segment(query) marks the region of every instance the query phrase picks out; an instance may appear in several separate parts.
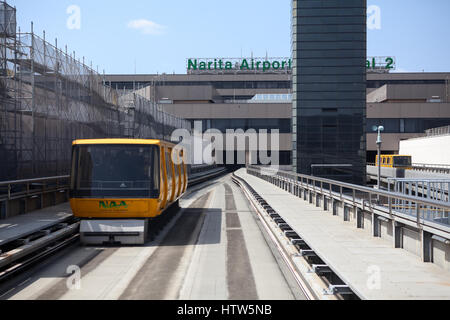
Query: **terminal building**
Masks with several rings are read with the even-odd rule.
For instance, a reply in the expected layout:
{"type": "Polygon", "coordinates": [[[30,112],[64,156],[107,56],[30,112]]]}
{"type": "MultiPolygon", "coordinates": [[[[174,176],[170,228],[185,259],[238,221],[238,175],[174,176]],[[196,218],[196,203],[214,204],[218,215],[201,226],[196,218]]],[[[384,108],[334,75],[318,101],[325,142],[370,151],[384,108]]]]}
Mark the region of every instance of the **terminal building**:
{"type": "MultiPolygon", "coordinates": [[[[202,120],[204,129],[217,128],[223,132],[227,129],[280,129],[280,164],[292,165],[292,75],[289,71],[275,73],[238,73],[212,72],[198,73],[151,75],[106,75],[107,84],[121,90],[138,92],[159,102],[167,112],[191,120],[202,120]]],[[[367,72],[366,136],[367,146],[367,162],[375,163],[376,147],[376,133],[371,130],[374,125],[384,125],[382,152],[388,154],[395,154],[399,152],[399,141],[424,136],[427,129],[450,125],[450,73],[389,73],[367,72]]]]}

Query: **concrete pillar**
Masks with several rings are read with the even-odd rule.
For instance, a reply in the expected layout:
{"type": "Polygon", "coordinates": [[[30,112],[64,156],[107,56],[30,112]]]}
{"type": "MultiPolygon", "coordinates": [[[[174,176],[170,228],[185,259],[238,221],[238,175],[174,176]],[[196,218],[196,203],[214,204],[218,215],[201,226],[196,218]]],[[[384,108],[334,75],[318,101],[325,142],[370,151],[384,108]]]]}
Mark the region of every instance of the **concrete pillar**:
{"type": "Polygon", "coordinates": [[[379,225],[378,220],[376,215],[372,213],[372,234],[374,237],[378,237],[379,231],[378,233],[379,225]]]}
{"type": "Polygon", "coordinates": [[[332,203],[332,211],[334,216],[338,216],[338,212],[340,204],[341,203],[337,200],[333,198],[332,203]]]}
{"type": "Polygon", "coordinates": [[[433,261],[433,245],[432,234],[428,232],[422,230],[421,233],[422,254],[422,258],[423,262],[430,263],[434,262],[433,261]]]}
{"type": "Polygon", "coordinates": [[[394,239],[394,247],[397,248],[403,248],[403,224],[393,221],[394,239]]]}
{"type": "Polygon", "coordinates": [[[345,222],[346,220],[346,222],[350,221],[350,207],[349,207],[344,204],[344,211],[343,218],[345,222]]]}
{"type": "Polygon", "coordinates": [[[374,214],[372,214],[372,235],[375,237],[381,237],[381,223],[379,219],[378,220],[378,215],[374,214]]]}
{"type": "Polygon", "coordinates": [[[362,209],[358,208],[356,208],[356,212],[357,228],[362,229],[364,229],[364,211],[362,209]]]}

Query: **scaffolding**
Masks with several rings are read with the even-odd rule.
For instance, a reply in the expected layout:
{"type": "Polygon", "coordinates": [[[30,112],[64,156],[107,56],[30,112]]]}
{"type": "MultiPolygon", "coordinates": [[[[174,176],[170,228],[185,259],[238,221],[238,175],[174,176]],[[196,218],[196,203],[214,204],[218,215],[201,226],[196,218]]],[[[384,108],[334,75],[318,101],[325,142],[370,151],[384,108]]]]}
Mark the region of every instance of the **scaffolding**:
{"type": "Polygon", "coordinates": [[[166,113],[156,104],[134,93],[124,94],[107,86],[104,77],[86,64],[75,57],[75,53],[71,54],[58,48],[58,43],[50,44],[45,38],[45,32],[41,38],[33,32],[33,23],[29,33],[16,32],[16,9],[1,0],[0,5],[0,158],[0,181],[62,175],[69,173],[72,141],[78,139],[103,138],[153,138],[169,140],[173,130],[177,128],[191,129],[190,122],[166,113]]]}

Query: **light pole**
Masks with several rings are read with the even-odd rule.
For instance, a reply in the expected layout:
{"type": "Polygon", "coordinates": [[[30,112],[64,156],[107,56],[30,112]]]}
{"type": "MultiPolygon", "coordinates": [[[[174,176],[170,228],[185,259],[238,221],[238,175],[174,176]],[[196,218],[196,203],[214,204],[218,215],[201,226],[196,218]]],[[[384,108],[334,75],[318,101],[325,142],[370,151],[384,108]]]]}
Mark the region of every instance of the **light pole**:
{"type": "Polygon", "coordinates": [[[377,146],[377,150],[378,156],[377,160],[378,172],[378,179],[377,186],[378,190],[380,190],[381,184],[381,144],[382,146],[381,132],[384,131],[384,127],[382,126],[374,126],[373,129],[373,131],[378,132],[377,143],[376,141],[377,146]]]}

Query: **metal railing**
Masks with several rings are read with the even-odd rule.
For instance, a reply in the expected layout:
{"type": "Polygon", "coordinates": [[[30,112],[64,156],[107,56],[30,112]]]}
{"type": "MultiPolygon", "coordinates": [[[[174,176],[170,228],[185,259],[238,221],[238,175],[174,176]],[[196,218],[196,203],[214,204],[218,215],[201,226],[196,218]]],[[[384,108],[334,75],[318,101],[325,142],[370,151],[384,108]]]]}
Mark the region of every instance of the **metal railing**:
{"type": "Polygon", "coordinates": [[[68,189],[70,176],[66,175],[67,176],[61,176],[40,178],[23,180],[8,181],[0,182],[0,202],[8,200],[13,200],[22,198],[27,197],[32,197],[39,196],[46,193],[65,191],[68,189]]]}
{"type": "Polygon", "coordinates": [[[413,163],[412,166],[413,170],[419,171],[432,172],[437,173],[450,174],[450,165],[444,164],[425,164],[413,163]]]}
{"type": "Polygon", "coordinates": [[[446,169],[450,170],[450,165],[446,164],[428,164],[414,163],[412,164],[413,168],[423,168],[440,169],[446,169]]]}
{"type": "MultiPolygon", "coordinates": [[[[437,165],[425,164],[412,164],[411,169],[406,169],[406,171],[404,172],[415,171],[444,174],[450,174],[450,165],[443,165],[435,164],[437,165]]],[[[367,168],[369,169],[377,168],[377,165],[374,163],[367,163],[367,168]]],[[[387,169],[398,169],[396,168],[382,167],[382,170],[387,169]]],[[[372,173],[374,172],[369,172],[372,173]]]]}
{"type": "Polygon", "coordinates": [[[405,220],[414,221],[420,227],[427,226],[441,231],[449,237],[450,233],[449,215],[450,211],[450,203],[446,202],[423,198],[361,186],[323,178],[315,177],[263,167],[250,166],[246,168],[248,173],[280,186],[285,188],[284,183],[290,184],[287,189],[293,186],[309,190],[315,193],[319,193],[330,198],[345,202],[369,211],[373,213],[375,210],[379,213],[386,214],[387,218],[397,216],[405,220]],[[405,214],[395,209],[395,203],[401,201],[408,201],[414,209],[412,214],[405,214]],[[431,210],[440,213],[439,217],[430,217],[426,214],[431,210]]]}
{"type": "Polygon", "coordinates": [[[444,126],[442,127],[434,128],[426,130],[425,132],[427,137],[445,135],[450,134],[450,126],[444,126]]]}
{"type": "MultiPolygon", "coordinates": [[[[388,178],[388,191],[392,191],[395,193],[399,193],[424,199],[439,201],[450,205],[450,199],[448,193],[450,186],[450,179],[406,179],[388,178]]],[[[434,207],[424,207],[423,214],[426,220],[435,221],[441,220],[445,224],[449,224],[449,219],[448,212],[442,211],[434,207]]],[[[414,215],[415,207],[411,202],[399,199],[394,199],[393,204],[392,204],[396,211],[402,212],[410,215],[414,215]]]]}

